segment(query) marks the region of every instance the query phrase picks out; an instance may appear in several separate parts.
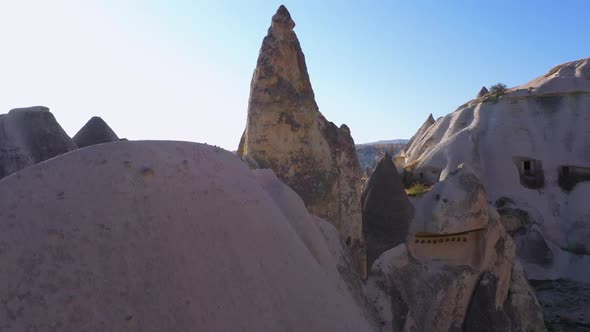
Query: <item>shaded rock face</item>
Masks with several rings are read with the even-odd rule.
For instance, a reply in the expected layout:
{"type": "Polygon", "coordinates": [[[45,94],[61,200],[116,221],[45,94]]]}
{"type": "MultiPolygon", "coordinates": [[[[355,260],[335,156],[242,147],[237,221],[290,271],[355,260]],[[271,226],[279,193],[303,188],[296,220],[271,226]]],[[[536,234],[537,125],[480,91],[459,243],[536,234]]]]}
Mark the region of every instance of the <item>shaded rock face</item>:
{"type": "Polygon", "coordinates": [[[104,143],[118,141],[119,139],[115,133],[102,118],[98,117],[92,117],[78,132],[73,138],[74,141],[79,148],[104,143]]]}
{"type": "Polygon", "coordinates": [[[483,86],[477,95],[477,98],[479,98],[483,97],[488,94],[489,94],[489,90],[484,86],[484,88],[483,86]]]}
{"type": "Polygon", "coordinates": [[[590,111],[590,59],[582,59],[557,66],[544,75],[522,85],[510,89],[500,97],[477,98],[461,106],[453,112],[439,119],[423,134],[422,139],[414,141],[406,152],[407,162],[413,165],[415,174],[430,175],[435,169],[441,176],[432,176],[428,180],[435,183],[462,163],[469,164],[485,186],[487,194],[492,202],[505,201],[509,203],[498,207],[502,221],[508,232],[513,236],[529,278],[538,280],[564,278],[590,282],[590,251],[587,245],[590,241],[590,207],[587,203],[590,192],[590,111]],[[576,186],[567,186],[569,180],[576,186]]]}
{"type": "Polygon", "coordinates": [[[545,331],[542,313],[520,263],[516,257],[515,246],[510,237],[504,230],[495,209],[488,204],[483,187],[471,169],[465,166],[448,174],[445,179],[416,201],[416,216],[411,224],[406,244],[400,245],[384,253],[373,265],[367,281],[367,292],[379,309],[384,330],[403,331],[545,331]]]}
{"type": "Polygon", "coordinates": [[[0,181],[0,240],[2,252],[0,331],[24,331],[33,327],[41,331],[374,331],[373,326],[361,306],[357,276],[351,273],[350,262],[334,227],[308,213],[298,196],[269,172],[255,173],[231,153],[215,147],[185,142],[140,141],[102,144],[77,150],[28,168],[0,181]]]}
{"type": "Polygon", "coordinates": [[[373,262],[384,252],[396,246],[405,242],[410,222],[413,218],[414,210],[404,190],[401,179],[392,160],[390,155],[386,153],[384,157],[379,161],[374,171],[363,188],[361,199],[363,219],[363,232],[367,257],[367,270],[369,270],[373,262]]]}
{"type": "Polygon", "coordinates": [[[16,109],[11,110],[8,114],[4,114],[0,115],[0,179],[29,166],[33,165],[77,148],[74,142],[64,131],[53,116],[46,107],[35,107],[16,109]]]}
{"type": "Polygon", "coordinates": [[[360,172],[353,139],[348,128],[344,125],[338,127],[324,118],[316,104],[303,53],[293,28],[295,24],[286,8],[282,5],[273,17],[268,33],[263,41],[252,80],[248,109],[247,125],[238,149],[239,156],[262,168],[270,168],[301,197],[311,212],[335,225],[352,251],[355,265],[361,275],[365,274],[365,267],[360,206],[360,172]]]}

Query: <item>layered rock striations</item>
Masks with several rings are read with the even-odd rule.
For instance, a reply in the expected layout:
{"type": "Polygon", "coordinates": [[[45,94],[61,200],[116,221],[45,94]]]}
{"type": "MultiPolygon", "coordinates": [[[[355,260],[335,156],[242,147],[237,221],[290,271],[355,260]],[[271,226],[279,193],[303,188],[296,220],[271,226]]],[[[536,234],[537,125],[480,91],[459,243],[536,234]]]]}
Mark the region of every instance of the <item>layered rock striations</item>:
{"type": "Polygon", "coordinates": [[[118,141],[119,137],[115,133],[102,118],[95,116],[90,119],[78,132],[73,138],[74,141],[79,148],[98,144],[111,142],[118,141]]]}
{"type": "Polygon", "coordinates": [[[8,113],[0,115],[0,179],[29,166],[33,165],[77,148],[73,140],[69,137],[46,107],[39,106],[37,107],[14,109],[8,113]]]}
{"type": "Polygon", "coordinates": [[[366,183],[363,187],[361,198],[363,222],[363,231],[367,256],[367,270],[369,270],[374,261],[384,252],[396,246],[405,242],[408,232],[408,228],[414,214],[414,209],[407,196],[403,186],[401,178],[389,154],[385,153],[366,183]]]}
{"type": "Polygon", "coordinates": [[[545,327],[540,307],[516,256],[515,245],[501,224],[499,215],[487,201],[487,196],[479,179],[468,167],[463,167],[447,175],[447,179],[437,184],[416,203],[416,217],[411,224],[406,244],[401,245],[384,253],[373,265],[367,284],[367,292],[379,310],[385,330],[392,331],[545,331],[545,327]]]}
{"type": "Polygon", "coordinates": [[[590,282],[590,210],[587,202],[590,195],[590,89],[590,58],[558,65],[546,74],[526,84],[512,88],[499,97],[487,96],[475,99],[436,121],[426,132],[423,139],[414,141],[407,151],[408,162],[414,165],[414,177],[422,177],[434,183],[461,163],[469,163],[483,183],[491,200],[499,210],[503,222],[514,238],[529,278],[536,279],[568,278],[590,282]]]}
{"type": "Polygon", "coordinates": [[[347,126],[338,127],[324,118],[317,106],[307,70],[304,56],[293,28],[295,24],[286,8],[282,5],[273,17],[271,25],[261,47],[251,84],[246,127],[237,153],[251,165],[274,170],[277,176],[299,194],[311,212],[335,225],[352,251],[356,268],[362,276],[365,267],[360,206],[360,172],[353,139],[347,126]]]}

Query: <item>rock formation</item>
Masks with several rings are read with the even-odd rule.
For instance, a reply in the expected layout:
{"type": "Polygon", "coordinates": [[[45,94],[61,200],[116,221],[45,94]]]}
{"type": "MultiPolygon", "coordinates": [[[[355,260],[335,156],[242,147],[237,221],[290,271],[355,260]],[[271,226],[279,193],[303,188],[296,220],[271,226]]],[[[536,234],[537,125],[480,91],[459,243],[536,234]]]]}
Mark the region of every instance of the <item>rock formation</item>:
{"type": "Polygon", "coordinates": [[[80,149],[28,168],[0,181],[0,240],[2,256],[0,330],[19,331],[34,328],[41,331],[234,331],[375,331],[367,311],[362,309],[361,280],[353,273],[336,229],[331,225],[309,214],[298,196],[267,170],[254,173],[234,155],[221,149],[196,143],[142,141],[103,144],[80,149]]]}
{"type": "Polygon", "coordinates": [[[488,94],[489,94],[489,90],[484,86],[484,88],[483,86],[477,95],[477,98],[479,98],[483,97],[488,94]]]}
{"type": "Polygon", "coordinates": [[[380,310],[384,330],[397,331],[546,331],[540,308],[516,255],[514,243],[501,225],[499,216],[493,207],[488,204],[486,194],[480,181],[468,167],[463,167],[446,175],[449,177],[436,185],[416,203],[416,218],[412,221],[407,242],[386,252],[374,263],[367,283],[370,296],[380,310]]]}
{"type": "Polygon", "coordinates": [[[356,147],[357,158],[358,158],[361,169],[362,170],[366,169],[366,167],[372,167],[375,160],[379,160],[385,153],[389,153],[392,156],[397,156],[401,152],[407,141],[401,140],[395,140],[391,143],[387,143],[383,141],[373,143],[357,144],[356,147]]]}
{"type": "Polygon", "coordinates": [[[270,168],[303,199],[308,209],[314,214],[332,223],[338,228],[353,254],[355,267],[363,276],[365,266],[360,207],[360,171],[353,140],[346,125],[338,127],[325,119],[318,109],[308,74],[304,56],[293,28],[295,24],[286,8],[282,5],[273,17],[271,25],[261,47],[257,64],[252,80],[248,109],[247,123],[237,154],[262,168],[270,168]]]}
{"type": "Polygon", "coordinates": [[[414,210],[406,194],[400,177],[390,155],[386,153],[377,165],[363,189],[361,197],[363,222],[363,231],[367,256],[367,270],[370,270],[372,264],[382,253],[396,246],[405,242],[410,222],[413,218],[414,210]]]}
{"type": "Polygon", "coordinates": [[[435,122],[435,121],[431,113],[426,120],[418,130],[411,138],[409,141],[405,146],[404,150],[407,154],[408,153],[410,148],[411,148],[415,141],[421,141],[423,137],[426,132],[435,122]]]}
{"type": "Polygon", "coordinates": [[[53,116],[46,107],[39,106],[37,107],[14,109],[7,114],[0,115],[0,179],[18,171],[26,167],[33,165],[77,148],[74,142],[64,131],[53,116]]]}
{"type": "Polygon", "coordinates": [[[590,89],[590,58],[558,65],[545,75],[523,85],[512,88],[500,97],[472,100],[439,120],[429,128],[421,140],[415,140],[407,151],[408,162],[414,164],[414,175],[421,174],[433,183],[462,163],[469,163],[482,181],[490,198],[498,208],[506,227],[513,235],[526,271],[530,279],[549,279],[566,278],[590,282],[590,208],[587,203],[590,196],[590,89]]]}
{"type": "Polygon", "coordinates": [[[115,133],[102,118],[94,116],[90,119],[78,132],[73,138],[74,141],[79,148],[81,148],[93,145],[110,142],[118,141],[119,139],[115,133]]]}

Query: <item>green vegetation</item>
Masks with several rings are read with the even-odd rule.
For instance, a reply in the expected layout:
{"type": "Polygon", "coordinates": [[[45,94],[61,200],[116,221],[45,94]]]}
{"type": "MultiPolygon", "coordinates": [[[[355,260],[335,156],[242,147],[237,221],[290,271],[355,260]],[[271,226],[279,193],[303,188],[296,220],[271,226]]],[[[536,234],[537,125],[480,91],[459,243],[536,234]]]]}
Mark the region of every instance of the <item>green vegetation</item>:
{"type": "Polygon", "coordinates": [[[497,84],[491,86],[489,90],[490,94],[496,97],[499,97],[503,95],[507,92],[507,87],[505,84],[501,83],[497,83],[497,84]]]}
{"type": "Polygon", "coordinates": [[[423,195],[425,193],[429,191],[430,187],[427,186],[421,183],[415,182],[410,188],[406,189],[406,192],[408,196],[419,197],[423,195]]]}

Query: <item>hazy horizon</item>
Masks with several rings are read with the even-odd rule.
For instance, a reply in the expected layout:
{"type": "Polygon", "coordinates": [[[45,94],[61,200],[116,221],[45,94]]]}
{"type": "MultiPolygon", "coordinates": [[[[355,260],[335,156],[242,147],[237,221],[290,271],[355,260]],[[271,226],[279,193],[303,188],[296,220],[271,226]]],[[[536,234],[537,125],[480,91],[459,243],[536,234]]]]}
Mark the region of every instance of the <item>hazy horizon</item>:
{"type": "Polygon", "coordinates": [[[0,42],[4,51],[0,62],[1,82],[0,114],[16,108],[40,105],[48,107],[71,137],[93,116],[101,116],[119,136],[131,139],[158,139],[197,141],[235,150],[245,125],[250,81],[260,46],[273,14],[281,3],[285,4],[297,25],[295,29],[304,52],[317,103],[327,119],[335,123],[348,125],[357,144],[385,140],[410,138],[431,112],[436,117],[445,115],[476,95],[480,88],[500,82],[513,86],[525,83],[561,63],[590,56],[588,46],[580,36],[590,28],[586,15],[590,4],[580,0],[555,3],[550,1],[470,3],[425,1],[416,2],[358,3],[295,1],[218,2],[113,0],[77,2],[73,0],[39,1],[24,0],[0,3],[0,42]]]}

